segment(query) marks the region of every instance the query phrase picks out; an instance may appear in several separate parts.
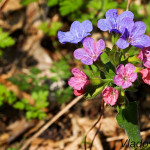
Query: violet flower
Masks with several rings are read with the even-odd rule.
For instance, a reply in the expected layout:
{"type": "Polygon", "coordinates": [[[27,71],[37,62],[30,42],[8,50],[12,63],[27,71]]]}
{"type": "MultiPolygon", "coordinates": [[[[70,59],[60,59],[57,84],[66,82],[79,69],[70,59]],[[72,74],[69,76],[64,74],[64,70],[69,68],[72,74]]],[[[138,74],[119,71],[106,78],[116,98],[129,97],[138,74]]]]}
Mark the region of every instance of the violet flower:
{"type": "Polygon", "coordinates": [[[80,71],[81,70],[77,68],[73,68],[72,71],[72,75],[73,73],[74,77],[71,77],[68,82],[69,86],[73,87],[74,91],[74,94],[77,96],[81,95],[86,91],[84,90],[85,86],[87,86],[88,85],[90,81],[89,81],[87,76],[86,75],[82,70],[80,71]]]}
{"type": "Polygon", "coordinates": [[[122,33],[123,27],[122,29],[122,25],[125,21],[126,24],[127,20],[128,19],[133,20],[134,16],[132,12],[130,11],[126,11],[119,15],[116,13],[118,12],[117,9],[111,9],[107,11],[105,15],[106,17],[106,19],[101,19],[99,20],[97,25],[100,30],[105,31],[109,30],[109,32],[113,32],[112,31],[116,33],[122,33]]]}
{"type": "Polygon", "coordinates": [[[113,80],[116,85],[121,86],[122,86],[122,89],[125,89],[131,86],[132,85],[132,81],[133,83],[137,78],[137,73],[134,73],[135,69],[134,65],[130,63],[129,63],[125,65],[125,68],[123,64],[121,64],[117,67],[116,71],[117,75],[114,76],[113,80]]]}
{"type": "Polygon", "coordinates": [[[124,31],[122,35],[118,40],[116,43],[116,44],[119,48],[124,49],[128,47],[130,45],[134,46],[139,48],[148,47],[150,46],[150,37],[146,35],[144,35],[144,34],[146,30],[146,24],[144,22],[140,21],[138,21],[134,23],[133,20],[129,20],[129,18],[126,23],[122,23],[121,25],[124,29],[124,31]]]}
{"type": "Polygon", "coordinates": [[[138,56],[139,59],[143,61],[143,65],[148,68],[150,68],[150,47],[146,47],[142,49],[138,56]]]}
{"type": "Polygon", "coordinates": [[[73,43],[77,44],[77,43],[82,41],[86,36],[91,35],[89,32],[91,32],[93,29],[92,23],[88,20],[83,21],[81,24],[79,21],[75,21],[71,24],[70,31],[66,32],[58,31],[58,38],[60,43],[65,44],[67,42],[73,43]]]}
{"type": "Polygon", "coordinates": [[[83,48],[76,49],[74,52],[74,57],[79,60],[81,60],[82,63],[86,65],[90,65],[94,63],[93,62],[97,60],[102,53],[102,51],[105,47],[105,44],[103,40],[101,38],[99,41],[95,42],[93,38],[88,37],[84,39],[83,42],[83,48]]]}

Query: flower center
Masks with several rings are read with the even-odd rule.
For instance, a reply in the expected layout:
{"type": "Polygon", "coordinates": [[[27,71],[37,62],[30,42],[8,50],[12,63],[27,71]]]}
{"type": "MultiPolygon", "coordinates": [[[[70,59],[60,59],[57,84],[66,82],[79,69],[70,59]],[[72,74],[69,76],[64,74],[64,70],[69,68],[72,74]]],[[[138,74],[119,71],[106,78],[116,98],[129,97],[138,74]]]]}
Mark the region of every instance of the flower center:
{"type": "Polygon", "coordinates": [[[124,76],[123,79],[125,81],[129,80],[128,79],[128,77],[124,76]]]}
{"type": "Polygon", "coordinates": [[[127,39],[127,42],[132,44],[133,42],[133,40],[131,36],[130,35],[127,39]]]}

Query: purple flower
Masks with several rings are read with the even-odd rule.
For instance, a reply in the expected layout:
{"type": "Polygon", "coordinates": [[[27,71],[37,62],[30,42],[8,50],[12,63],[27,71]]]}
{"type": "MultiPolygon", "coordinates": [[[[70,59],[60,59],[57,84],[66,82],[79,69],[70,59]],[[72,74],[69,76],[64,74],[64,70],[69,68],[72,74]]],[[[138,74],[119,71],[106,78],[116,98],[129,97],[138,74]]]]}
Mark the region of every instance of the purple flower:
{"type": "Polygon", "coordinates": [[[137,73],[134,73],[135,69],[134,65],[130,63],[129,63],[125,65],[125,68],[123,64],[121,64],[117,67],[116,71],[117,75],[114,76],[113,80],[116,85],[121,86],[122,86],[122,89],[125,89],[131,86],[132,85],[132,81],[133,83],[137,78],[137,73]]]}
{"type": "Polygon", "coordinates": [[[102,51],[105,47],[105,44],[103,40],[101,38],[99,41],[95,42],[93,38],[88,37],[84,39],[83,42],[83,48],[76,49],[74,52],[74,57],[79,60],[81,60],[82,63],[88,65],[94,64],[92,63],[97,60],[102,53],[102,51]]]}
{"type": "Polygon", "coordinates": [[[126,20],[127,18],[131,20],[133,20],[134,16],[132,12],[128,11],[126,11],[119,15],[117,14],[117,10],[115,9],[111,9],[107,11],[105,15],[106,17],[106,19],[101,19],[99,20],[97,25],[100,30],[105,31],[109,30],[109,32],[113,32],[112,31],[116,33],[120,33],[121,31],[121,34],[123,29],[121,25],[125,22],[126,22],[126,20]]]}
{"type": "Polygon", "coordinates": [[[142,60],[143,61],[143,65],[148,68],[150,68],[150,47],[146,47],[142,49],[138,56],[138,58],[142,60]]]}
{"type": "Polygon", "coordinates": [[[122,35],[118,40],[116,43],[119,48],[124,49],[128,47],[130,45],[134,46],[139,48],[148,47],[150,46],[150,37],[146,35],[144,35],[144,34],[146,30],[146,24],[144,22],[140,21],[138,21],[134,23],[133,20],[129,20],[129,19],[125,22],[127,23],[123,23],[122,26],[124,29],[124,31],[122,35]]]}
{"type": "Polygon", "coordinates": [[[90,33],[93,29],[92,23],[88,20],[86,20],[81,23],[77,21],[74,21],[71,26],[70,29],[70,31],[66,32],[58,31],[58,38],[60,43],[65,44],[67,42],[74,43],[76,44],[81,41],[87,36],[90,35],[89,31],[90,33]]]}

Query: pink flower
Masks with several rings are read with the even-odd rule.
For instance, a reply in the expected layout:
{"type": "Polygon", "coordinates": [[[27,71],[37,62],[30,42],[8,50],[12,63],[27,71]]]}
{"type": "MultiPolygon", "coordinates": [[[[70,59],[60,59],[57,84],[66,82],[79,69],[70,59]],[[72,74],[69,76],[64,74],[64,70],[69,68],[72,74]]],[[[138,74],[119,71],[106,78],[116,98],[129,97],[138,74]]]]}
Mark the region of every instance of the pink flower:
{"type": "Polygon", "coordinates": [[[150,68],[150,47],[146,47],[142,49],[138,56],[138,58],[142,60],[143,61],[143,65],[148,68],[150,68]]]}
{"type": "Polygon", "coordinates": [[[103,98],[106,104],[110,104],[112,106],[116,104],[119,94],[119,92],[112,87],[109,87],[105,88],[102,92],[103,98]]]}
{"type": "Polygon", "coordinates": [[[142,78],[145,83],[150,85],[150,68],[144,68],[146,69],[142,69],[140,72],[142,76],[142,78]]]}
{"type": "Polygon", "coordinates": [[[74,77],[71,77],[68,82],[69,86],[73,87],[74,91],[74,94],[77,96],[81,95],[85,92],[84,87],[85,89],[85,85],[86,87],[89,83],[88,77],[86,75],[81,69],[81,71],[77,68],[73,68],[72,71],[72,75],[73,73],[74,77]]]}
{"type": "Polygon", "coordinates": [[[132,81],[133,83],[137,78],[137,73],[134,73],[135,69],[134,65],[130,63],[129,63],[125,65],[125,68],[123,64],[121,64],[117,67],[116,71],[117,75],[114,76],[113,80],[116,85],[121,86],[122,86],[122,89],[125,89],[131,86],[132,85],[132,81]]]}
{"type": "Polygon", "coordinates": [[[103,40],[101,39],[96,42],[95,42],[93,38],[88,37],[84,39],[83,42],[83,48],[76,49],[74,52],[74,56],[77,60],[81,60],[82,63],[86,65],[90,65],[94,63],[93,62],[97,60],[102,53],[102,51],[105,47],[105,44],[103,40]]]}

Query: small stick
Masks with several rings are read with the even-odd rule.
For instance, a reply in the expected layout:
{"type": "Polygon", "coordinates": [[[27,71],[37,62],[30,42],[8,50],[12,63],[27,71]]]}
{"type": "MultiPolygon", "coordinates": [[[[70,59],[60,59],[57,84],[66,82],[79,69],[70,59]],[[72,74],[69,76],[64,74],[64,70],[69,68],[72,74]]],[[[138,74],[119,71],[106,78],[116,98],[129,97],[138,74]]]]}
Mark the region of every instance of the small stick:
{"type": "MultiPolygon", "coordinates": [[[[101,113],[98,119],[88,131],[85,136],[84,143],[84,149],[86,150],[86,140],[87,136],[89,133],[97,124],[101,119],[101,113]]],[[[101,108],[102,110],[103,101],[102,99],[101,104],[101,108]]]]}
{"type": "Polygon", "coordinates": [[[9,0],[5,0],[1,6],[0,7],[0,14],[3,8],[4,8],[6,4],[9,0]]]}
{"type": "Polygon", "coordinates": [[[90,146],[90,150],[92,150],[92,148],[95,138],[99,131],[101,127],[102,122],[104,113],[104,102],[102,98],[101,102],[102,100],[101,105],[101,110],[100,119],[99,126],[94,136],[90,146]]]}
{"type": "Polygon", "coordinates": [[[64,109],[59,112],[50,120],[36,133],[30,138],[29,138],[21,148],[20,150],[25,150],[33,140],[42,134],[45,130],[49,128],[49,126],[50,126],[63,115],[73,106],[80,100],[82,99],[84,95],[80,95],[82,96],[79,96],[72,100],[64,109]]]}
{"type": "Polygon", "coordinates": [[[128,0],[128,2],[127,6],[126,11],[129,11],[129,7],[132,0],[128,0]]]}

